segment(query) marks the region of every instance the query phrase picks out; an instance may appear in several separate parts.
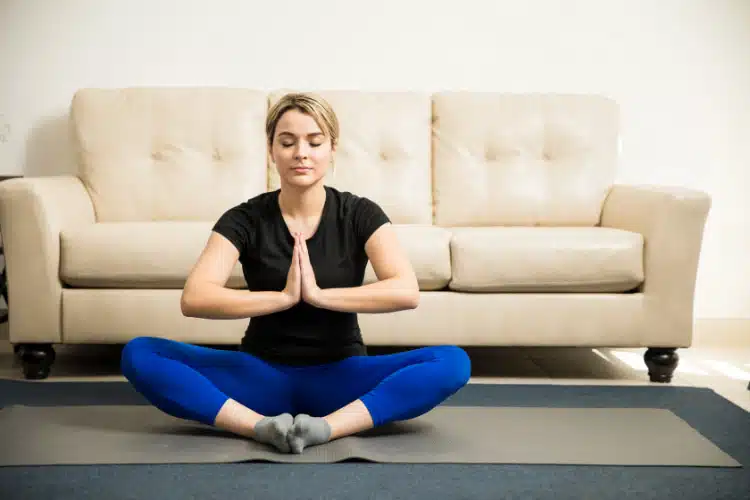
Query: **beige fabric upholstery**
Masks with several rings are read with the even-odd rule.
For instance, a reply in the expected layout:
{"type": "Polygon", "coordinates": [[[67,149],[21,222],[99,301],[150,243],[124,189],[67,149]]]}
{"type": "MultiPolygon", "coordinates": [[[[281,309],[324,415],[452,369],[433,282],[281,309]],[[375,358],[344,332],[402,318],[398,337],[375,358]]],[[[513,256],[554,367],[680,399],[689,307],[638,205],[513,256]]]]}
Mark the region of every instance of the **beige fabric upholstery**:
{"type": "MultiPolygon", "coordinates": [[[[330,170],[326,183],[344,191],[350,191],[373,200],[382,206],[395,224],[432,224],[431,141],[431,100],[428,94],[407,92],[317,91],[333,106],[340,123],[341,133],[338,146],[334,156],[334,167],[330,170]]],[[[279,180],[276,166],[269,161],[269,189],[277,189],[279,180]]],[[[272,92],[269,105],[278,101],[288,90],[272,92]]]]}
{"type": "Polygon", "coordinates": [[[685,338],[692,339],[695,286],[704,228],[711,205],[711,198],[705,192],[677,187],[659,186],[614,185],[603,208],[601,226],[637,232],[643,235],[645,241],[644,270],[645,280],[642,290],[646,298],[654,329],[660,331],[671,344],[685,338]]]}
{"type": "MultiPolygon", "coordinates": [[[[70,228],[61,232],[60,278],[65,285],[83,288],[144,288],[159,289],[182,288],[206,243],[212,227],[212,223],[168,221],[161,222],[99,223],[70,228]]],[[[394,228],[414,267],[422,290],[435,290],[447,286],[451,277],[450,251],[449,247],[450,233],[442,228],[430,226],[396,226],[394,228]]],[[[230,288],[247,288],[241,266],[237,262],[227,284],[230,288]]],[[[364,282],[369,283],[377,280],[372,265],[368,264],[364,282]]]]}
{"type": "Polygon", "coordinates": [[[453,275],[450,288],[457,291],[480,292],[594,292],[608,293],[625,292],[636,288],[643,280],[643,238],[639,233],[598,227],[591,228],[492,227],[488,228],[452,228],[451,251],[453,275]]]}
{"type": "MultiPolygon", "coordinates": [[[[361,314],[359,320],[366,342],[371,345],[391,345],[410,346],[447,344],[500,346],[504,345],[523,346],[547,345],[554,346],[646,346],[651,343],[680,346],[688,345],[685,338],[673,339],[663,332],[651,328],[644,304],[645,298],[642,294],[471,294],[445,291],[428,291],[422,293],[420,306],[414,310],[385,314],[361,314]]],[[[237,344],[247,325],[247,320],[227,320],[217,321],[183,317],[179,307],[180,290],[134,289],[108,290],[86,289],[64,289],[63,293],[64,303],[63,323],[68,343],[123,343],[136,336],[152,335],[194,343],[215,344],[237,344]]]]}
{"type": "MultiPolygon", "coordinates": [[[[323,91],[341,118],[342,138],[329,184],[373,199],[386,210],[417,274],[423,297],[417,310],[359,316],[366,342],[373,345],[466,345],[684,347],[691,345],[695,286],[704,228],[712,200],[706,193],[674,187],[616,185],[618,114],[616,103],[601,96],[449,92],[444,93],[323,91]]],[[[83,89],[74,95],[71,124],[80,148],[80,177],[25,178],[0,182],[0,228],[5,249],[10,300],[10,338],[13,343],[123,343],[139,335],[153,335],[201,344],[238,343],[248,320],[214,321],[183,317],[180,310],[181,287],[204,247],[214,221],[228,208],[276,185],[278,180],[267,160],[264,124],[268,106],[282,94],[247,89],[165,88],[155,89],[83,89]]],[[[246,286],[238,263],[228,285],[237,289],[246,286]]],[[[370,263],[364,281],[369,284],[377,279],[370,263]]]]}
{"type": "MultiPolygon", "coordinates": [[[[441,289],[447,287],[450,282],[452,274],[450,256],[450,245],[451,233],[445,229],[433,226],[411,225],[393,225],[400,243],[406,252],[416,274],[420,289],[425,291],[441,289]]],[[[367,284],[375,282],[377,278],[371,263],[368,263],[363,282],[367,284]]]]}
{"type": "Polygon", "coordinates": [[[155,336],[194,343],[213,344],[237,344],[241,338],[248,320],[210,320],[184,317],[180,309],[181,289],[63,289],[64,312],[62,318],[67,343],[94,343],[109,344],[124,343],[137,336],[155,336]]]}
{"type": "Polygon", "coordinates": [[[64,337],[61,327],[61,284],[59,278],[60,246],[59,239],[60,231],[70,227],[84,228],[94,223],[94,213],[90,198],[80,180],[69,176],[34,178],[18,178],[0,182],[0,221],[7,273],[9,296],[9,336],[11,342],[62,342],[64,337]]]}
{"type": "Polygon", "coordinates": [[[267,106],[265,94],[254,90],[222,88],[184,88],[87,89],[78,91],[73,98],[71,114],[80,160],[79,175],[89,189],[99,222],[181,220],[214,220],[229,206],[266,190],[267,185],[264,122],[267,106]]]}
{"type": "MultiPolygon", "coordinates": [[[[182,288],[189,274],[205,246],[211,231],[213,223],[186,221],[165,221],[161,222],[136,222],[102,223],[65,230],[61,234],[61,262],[60,267],[61,279],[66,285],[74,287],[113,288],[182,288]]],[[[232,288],[242,288],[246,287],[240,264],[236,263],[227,285],[232,288]]]]}
{"type": "Polygon", "coordinates": [[[603,201],[616,172],[618,147],[618,110],[616,104],[607,98],[592,96],[531,94],[527,95],[457,92],[445,92],[434,95],[434,159],[435,223],[442,226],[544,225],[593,226],[598,222],[603,201]]]}
{"type": "Polygon", "coordinates": [[[366,341],[373,345],[423,345],[456,344],[468,346],[580,346],[639,347],[649,345],[685,346],[685,338],[674,339],[650,327],[650,320],[644,308],[644,296],[640,294],[502,293],[487,293],[477,294],[448,291],[422,292],[421,303],[417,309],[388,314],[360,315],[359,319],[366,341]]]}

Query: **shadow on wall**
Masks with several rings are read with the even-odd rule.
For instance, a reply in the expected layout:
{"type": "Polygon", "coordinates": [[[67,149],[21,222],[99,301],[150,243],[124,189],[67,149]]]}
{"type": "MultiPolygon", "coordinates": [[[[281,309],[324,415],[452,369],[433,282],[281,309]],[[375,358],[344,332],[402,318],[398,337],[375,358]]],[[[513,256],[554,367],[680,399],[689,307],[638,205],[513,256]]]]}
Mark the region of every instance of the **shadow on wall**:
{"type": "Polygon", "coordinates": [[[78,167],[75,148],[68,113],[60,116],[46,118],[39,121],[30,131],[26,146],[26,161],[23,171],[25,177],[47,176],[54,175],[76,175],[78,167]]]}

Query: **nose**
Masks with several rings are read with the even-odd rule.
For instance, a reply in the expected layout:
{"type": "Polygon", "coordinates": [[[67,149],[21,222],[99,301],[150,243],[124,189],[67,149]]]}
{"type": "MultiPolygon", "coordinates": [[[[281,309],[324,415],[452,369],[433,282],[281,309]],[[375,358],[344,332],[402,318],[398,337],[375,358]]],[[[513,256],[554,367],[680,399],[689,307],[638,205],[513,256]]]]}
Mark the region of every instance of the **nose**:
{"type": "Polygon", "coordinates": [[[295,158],[297,159],[306,158],[308,154],[308,150],[303,141],[299,141],[297,146],[295,150],[295,158]]]}

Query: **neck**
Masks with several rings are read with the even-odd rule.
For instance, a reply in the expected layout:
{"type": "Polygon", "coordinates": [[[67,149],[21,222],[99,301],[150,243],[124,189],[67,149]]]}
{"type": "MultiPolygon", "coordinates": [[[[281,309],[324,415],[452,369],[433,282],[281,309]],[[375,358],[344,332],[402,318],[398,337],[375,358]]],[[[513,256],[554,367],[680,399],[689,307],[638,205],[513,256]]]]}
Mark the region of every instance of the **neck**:
{"type": "Polygon", "coordinates": [[[282,213],[294,219],[300,219],[316,217],[321,214],[326,198],[325,187],[323,183],[316,183],[315,185],[307,187],[298,187],[283,185],[280,190],[279,199],[279,203],[282,213]]]}

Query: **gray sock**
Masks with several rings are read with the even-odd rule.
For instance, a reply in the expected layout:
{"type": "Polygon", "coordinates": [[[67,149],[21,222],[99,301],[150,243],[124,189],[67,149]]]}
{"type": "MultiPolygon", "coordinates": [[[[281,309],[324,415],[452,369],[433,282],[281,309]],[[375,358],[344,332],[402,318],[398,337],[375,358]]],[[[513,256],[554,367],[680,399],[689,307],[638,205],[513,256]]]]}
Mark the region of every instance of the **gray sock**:
{"type": "Polygon", "coordinates": [[[256,441],[272,445],[280,451],[284,453],[289,453],[290,449],[288,441],[287,435],[293,424],[294,420],[291,414],[286,413],[272,417],[265,417],[257,423],[254,429],[256,441]]]}
{"type": "Polygon", "coordinates": [[[327,421],[319,417],[312,417],[306,414],[299,414],[294,418],[294,422],[288,434],[288,440],[292,453],[299,454],[307,447],[324,443],[329,441],[331,434],[331,428],[327,421]]]}

